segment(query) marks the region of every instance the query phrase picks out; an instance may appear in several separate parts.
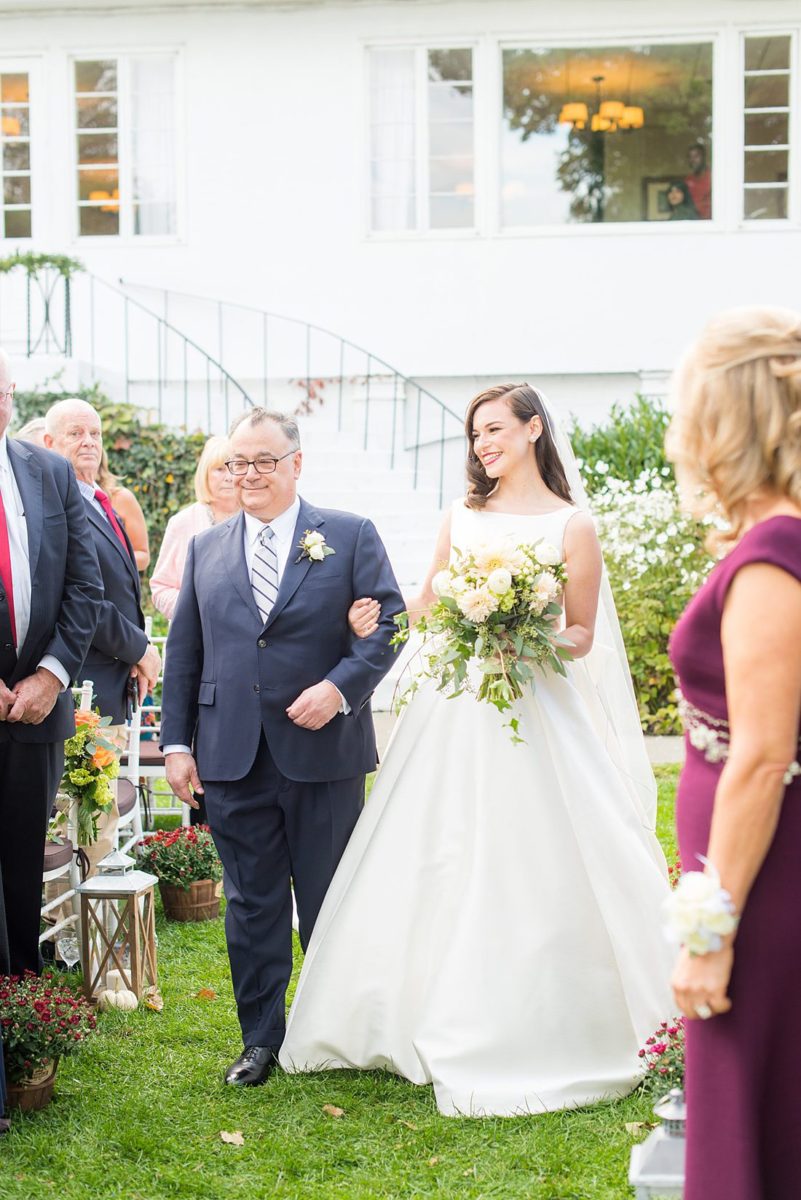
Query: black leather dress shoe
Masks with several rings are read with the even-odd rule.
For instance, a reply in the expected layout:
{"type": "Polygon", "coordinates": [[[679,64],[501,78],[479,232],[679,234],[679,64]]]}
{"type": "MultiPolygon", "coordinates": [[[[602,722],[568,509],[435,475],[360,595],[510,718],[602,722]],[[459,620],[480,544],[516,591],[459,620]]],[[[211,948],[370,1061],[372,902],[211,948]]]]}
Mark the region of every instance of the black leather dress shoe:
{"type": "Polygon", "coordinates": [[[242,1054],[228,1069],[225,1074],[225,1083],[230,1085],[247,1086],[257,1086],[263,1084],[278,1065],[278,1051],[275,1047],[247,1046],[242,1054]]]}

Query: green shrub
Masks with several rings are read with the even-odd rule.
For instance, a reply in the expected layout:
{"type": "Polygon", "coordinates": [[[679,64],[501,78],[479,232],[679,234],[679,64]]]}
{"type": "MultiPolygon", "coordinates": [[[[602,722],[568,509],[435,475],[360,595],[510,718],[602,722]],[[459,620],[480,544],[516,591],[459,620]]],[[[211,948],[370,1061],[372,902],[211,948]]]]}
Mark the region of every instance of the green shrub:
{"type": "Polygon", "coordinates": [[[661,400],[638,395],[629,406],[613,405],[604,424],[584,429],[575,420],[568,431],[574,452],[578,460],[587,490],[591,494],[604,488],[608,477],[633,482],[647,472],[668,472],[668,477],[673,478],[672,468],[665,458],[664,439],[670,415],[661,400]]]}

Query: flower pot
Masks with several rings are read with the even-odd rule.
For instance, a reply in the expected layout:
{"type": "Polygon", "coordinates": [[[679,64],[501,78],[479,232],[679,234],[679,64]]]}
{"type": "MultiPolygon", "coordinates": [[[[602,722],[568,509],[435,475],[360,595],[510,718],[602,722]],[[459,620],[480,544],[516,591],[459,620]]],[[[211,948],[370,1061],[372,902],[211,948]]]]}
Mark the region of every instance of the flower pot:
{"type": "Polygon", "coordinates": [[[191,922],[215,919],[219,916],[221,888],[221,883],[208,879],[193,882],[185,889],[159,880],[159,889],[162,899],[165,915],[169,921],[191,922]]]}
{"type": "Polygon", "coordinates": [[[26,1079],[15,1083],[7,1083],[7,1102],[9,1106],[24,1111],[34,1111],[42,1109],[47,1106],[52,1099],[58,1061],[57,1059],[46,1064],[26,1079]]]}

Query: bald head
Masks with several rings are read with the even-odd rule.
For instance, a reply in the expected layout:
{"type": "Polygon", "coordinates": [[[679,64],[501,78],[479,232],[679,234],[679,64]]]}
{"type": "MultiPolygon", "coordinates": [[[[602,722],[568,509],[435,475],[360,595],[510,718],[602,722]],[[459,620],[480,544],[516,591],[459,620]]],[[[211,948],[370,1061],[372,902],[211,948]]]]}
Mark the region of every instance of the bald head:
{"type": "Polygon", "coordinates": [[[0,438],[4,434],[11,419],[14,383],[11,377],[11,368],[9,358],[5,351],[0,348],[0,438]]]}
{"type": "Polygon", "coordinates": [[[96,410],[87,402],[78,398],[68,398],[57,402],[49,409],[45,417],[45,445],[71,462],[78,479],[89,484],[95,483],[102,455],[102,434],[100,417],[96,410]]]}

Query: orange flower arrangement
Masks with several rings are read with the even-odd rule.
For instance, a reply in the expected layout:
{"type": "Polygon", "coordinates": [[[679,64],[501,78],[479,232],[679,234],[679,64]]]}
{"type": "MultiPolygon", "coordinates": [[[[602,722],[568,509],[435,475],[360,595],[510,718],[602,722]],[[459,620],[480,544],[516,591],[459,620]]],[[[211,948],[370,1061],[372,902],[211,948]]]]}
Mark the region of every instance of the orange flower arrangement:
{"type": "Polygon", "coordinates": [[[78,709],[75,714],[76,733],[65,741],[65,766],[60,790],[78,802],[78,842],[83,845],[91,844],[98,837],[98,822],[100,815],[111,811],[114,799],[111,782],[118,774],[118,757],[114,745],[103,736],[103,729],[111,723],[111,717],[100,717],[99,713],[78,709]]]}

